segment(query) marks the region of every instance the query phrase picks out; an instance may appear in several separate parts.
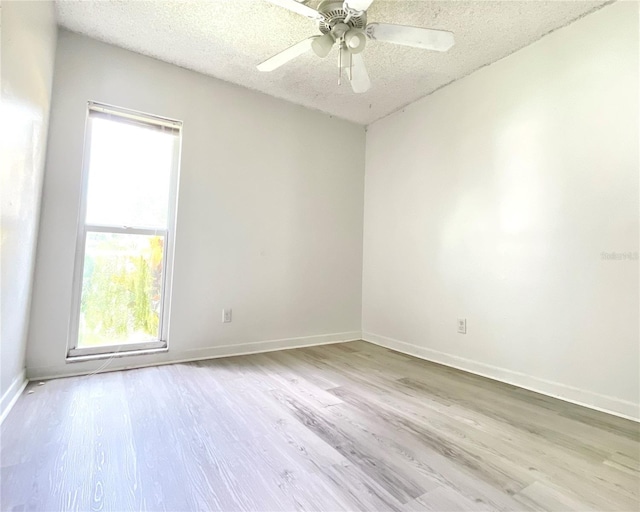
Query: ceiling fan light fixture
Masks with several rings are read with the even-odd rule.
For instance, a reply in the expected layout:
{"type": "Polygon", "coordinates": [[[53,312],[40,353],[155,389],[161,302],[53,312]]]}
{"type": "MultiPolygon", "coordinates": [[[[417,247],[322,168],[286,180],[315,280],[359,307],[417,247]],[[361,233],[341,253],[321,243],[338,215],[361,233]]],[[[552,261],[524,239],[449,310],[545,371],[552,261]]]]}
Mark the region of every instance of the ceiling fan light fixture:
{"type": "Polygon", "coordinates": [[[355,54],[359,53],[363,51],[366,45],[366,35],[361,31],[357,29],[350,29],[344,36],[345,43],[350,52],[355,54]]]}
{"type": "Polygon", "coordinates": [[[335,42],[335,40],[331,33],[327,33],[314,39],[311,46],[315,54],[319,57],[323,58],[327,56],[330,52],[335,42]]]}

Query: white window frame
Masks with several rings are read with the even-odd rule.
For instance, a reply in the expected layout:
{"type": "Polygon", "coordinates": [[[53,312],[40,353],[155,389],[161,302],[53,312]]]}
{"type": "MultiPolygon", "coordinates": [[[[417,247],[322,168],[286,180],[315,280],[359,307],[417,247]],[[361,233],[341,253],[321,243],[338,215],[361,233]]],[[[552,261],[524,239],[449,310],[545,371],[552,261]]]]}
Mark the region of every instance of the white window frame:
{"type": "Polygon", "coordinates": [[[86,114],[81,186],[73,283],[72,307],[68,332],[67,361],[84,360],[88,358],[111,357],[115,355],[136,355],[149,352],[160,352],[168,350],[169,321],[175,244],[175,235],[182,132],[182,122],[101,103],[88,101],[86,114]],[[92,232],[99,232],[164,236],[160,314],[157,340],[143,342],[93,347],[78,347],[80,313],[84,266],[85,250],[87,234],[92,232]],[[167,214],[167,229],[160,229],[131,226],[94,225],[86,223],[92,129],[90,118],[92,112],[98,112],[115,118],[124,119],[176,133],[169,189],[169,202],[167,214]]]}

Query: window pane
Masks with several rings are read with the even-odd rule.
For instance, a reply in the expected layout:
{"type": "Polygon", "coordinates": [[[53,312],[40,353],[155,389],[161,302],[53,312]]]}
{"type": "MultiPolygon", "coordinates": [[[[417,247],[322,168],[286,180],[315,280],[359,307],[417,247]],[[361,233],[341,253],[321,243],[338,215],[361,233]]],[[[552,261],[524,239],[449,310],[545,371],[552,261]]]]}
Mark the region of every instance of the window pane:
{"type": "Polygon", "coordinates": [[[173,162],[174,135],[140,125],[93,117],[91,121],[91,139],[86,223],[90,224],[165,228],[167,224],[167,214],[170,178],[173,162]]]}
{"type": "Polygon", "coordinates": [[[102,346],[159,340],[159,325],[161,306],[164,236],[140,235],[89,232],[86,239],[78,347],[102,346]]]}

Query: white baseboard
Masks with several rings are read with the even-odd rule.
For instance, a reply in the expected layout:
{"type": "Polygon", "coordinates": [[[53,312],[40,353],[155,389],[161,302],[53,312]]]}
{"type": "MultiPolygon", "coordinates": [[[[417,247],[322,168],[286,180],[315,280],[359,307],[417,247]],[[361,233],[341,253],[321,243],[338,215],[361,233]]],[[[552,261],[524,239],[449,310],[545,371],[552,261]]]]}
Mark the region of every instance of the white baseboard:
{"type": "Polygon", "coordinates": [[[268,352],[360,340],[362,335],[360,331],[347,332],[244,343],[195,349],[177,352],[171,350],[171,344],[168,351],[161,354],[149,355],[136,355],[91,361],[74,362],[53,366],[27,368],[27,376],[29,380],[39,380],[86,375],[90,374],[186,362],[268,352]]]}
{"type": "Polygon", "coordinates": [[[506,369],[471,360],[371,333],[362,332],[362,340],[409,355],[509,384],[568,402],[635,421],[640,423],[640,405],[635,403],[562,384],[506,369]]]}
{"type": "Polygon", "coordinates": [[[25,388],[28,382],[26,378],[26,372],[24,369],[14,380],[0,400],[0,425],[4,420],[15,404],[25,388]]]}
{"type": "MultiPolygon", "coordinates": [[[[134,356],[103,361],[91,361],[36,368],[28,368],[26,375],[30,380],[38,380],[85,375],[98,371],[105,372],[234,356],[340,343],[351,341],[362,340],[409,355],[516,386],[572,403],[635,421],[640,423],[640,406],[631,402],[581,389],[468,359],[367,332],[352,331],[340,333],[254,342],[214,347],[177,352],[169,352],[156,356],[134,356]]],[[[28,382],[23,371],[2,398],[0,405],[0,424],[13,405],[28,382]]]]}

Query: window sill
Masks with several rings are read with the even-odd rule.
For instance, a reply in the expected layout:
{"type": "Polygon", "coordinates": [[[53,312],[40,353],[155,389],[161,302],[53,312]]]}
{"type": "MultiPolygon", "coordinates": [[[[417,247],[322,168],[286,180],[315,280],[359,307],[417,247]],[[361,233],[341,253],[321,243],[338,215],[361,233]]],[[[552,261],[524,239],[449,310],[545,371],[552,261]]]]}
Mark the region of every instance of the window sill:
{"type": "Polygon", "coordinates": [[[128,349],[124,351],[93,354],[83,354],[81,349],[75,349],[72,355],[71,351],[65,359],[65,363],[72,363],[116,358],[133,356],[150,355],[168,352],[168,346],[163,346],[165,347],[152,348],[128,349]]]}

